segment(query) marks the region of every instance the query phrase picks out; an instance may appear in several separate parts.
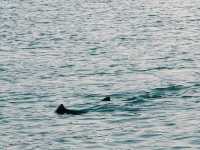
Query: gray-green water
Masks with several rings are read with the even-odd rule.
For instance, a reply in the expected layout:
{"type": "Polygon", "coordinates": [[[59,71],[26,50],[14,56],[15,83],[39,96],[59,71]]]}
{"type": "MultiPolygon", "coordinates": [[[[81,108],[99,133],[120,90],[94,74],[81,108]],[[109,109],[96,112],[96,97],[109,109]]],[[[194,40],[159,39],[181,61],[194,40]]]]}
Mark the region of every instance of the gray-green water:
{"type": "Polygon", "coordinates": [[[200,0],[194,0],[84,0],[1,0],[0,5],[0,150],[41,150],[45,149],[52,150],[76,149],[143,150],[165,150],[200,149],[200,36],[200,0]],[[58,115],[53,112],[61,102],[68,108],[91,110],[87,114],[75,116],[67,115],[58,115]],[[99,101],[107,95],[111,96],[112,102],[103,102],[99,101]]]}

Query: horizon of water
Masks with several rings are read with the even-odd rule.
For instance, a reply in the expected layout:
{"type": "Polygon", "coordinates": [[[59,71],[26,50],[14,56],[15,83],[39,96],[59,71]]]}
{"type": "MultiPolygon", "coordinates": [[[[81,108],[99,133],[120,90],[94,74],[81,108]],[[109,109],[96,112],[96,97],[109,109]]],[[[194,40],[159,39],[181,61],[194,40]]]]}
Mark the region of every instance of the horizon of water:
{"type": "Polygon", "coordinates": [[[128,150],[132,149],[149,150],[174,150],[183,149],[192,150],[200,148],[199,109],[200,103],[200,50],[200,27],[200,2],[196,0],[158,0],[154,1],[144,0],[94,0],[80,0],[76,1],[68,0],[30,0],[26,1],[20,0],[2,0],[0,4],[0,113],[0,149],[5,150],[38,150],[46,149],[53,150],[76,149],[107,149],[128,150]],[[71,109],[86,109],[90,112],[80,115],[58,115],[54,112],[60,103],[71,109]],[[100,101],[106,96],[112,97],[110,102],[100,101]]]}

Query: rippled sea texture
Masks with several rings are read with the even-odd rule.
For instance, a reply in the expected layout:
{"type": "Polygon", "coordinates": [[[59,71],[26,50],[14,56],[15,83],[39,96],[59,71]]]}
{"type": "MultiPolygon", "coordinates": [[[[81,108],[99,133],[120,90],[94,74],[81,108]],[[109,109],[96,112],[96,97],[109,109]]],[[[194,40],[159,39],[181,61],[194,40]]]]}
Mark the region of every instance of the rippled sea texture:
{"type": "Polygon", "coordinates": [[[200,42],[200,0],[90,0],[1,0],[0,5],[0,126],[0,150],[42,150],[46,149],[53,150],[78,149],[155,150],[200,149],[200,42]],[[88,109],[88,113],[81,115],[58,115],[53,112],[60,103],[71,109],[88,109]],[[106,95],[111,96],[112,102],[100,102],[106,95]]]}

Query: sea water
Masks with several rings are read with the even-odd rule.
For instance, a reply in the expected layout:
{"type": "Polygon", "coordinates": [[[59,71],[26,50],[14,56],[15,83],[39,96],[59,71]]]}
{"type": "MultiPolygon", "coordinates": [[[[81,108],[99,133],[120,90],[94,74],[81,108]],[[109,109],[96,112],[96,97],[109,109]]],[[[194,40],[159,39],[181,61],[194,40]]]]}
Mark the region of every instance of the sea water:
{"type": "Polygon", "coordinates": [[[63,150],[67,149],[124,150],[200,150],[200,13],[200,0],[194,0],[1,0],[0,5],[0,149],[5,150],[63,150]],[[58,115],[54,112],[60,103],[71,109],[87,109],[88,113],[80,115],[58,115]],[[112,100],[108,102],[100,101],[106,96],[110,96],[112,100]]]}

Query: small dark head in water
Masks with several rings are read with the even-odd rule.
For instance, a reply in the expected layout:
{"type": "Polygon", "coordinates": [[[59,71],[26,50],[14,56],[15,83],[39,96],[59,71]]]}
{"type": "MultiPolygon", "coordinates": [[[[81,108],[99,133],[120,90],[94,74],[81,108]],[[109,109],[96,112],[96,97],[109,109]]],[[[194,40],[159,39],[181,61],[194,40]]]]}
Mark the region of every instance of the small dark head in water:
{"type": "Polygon", "coordinates": [[[106,98],[102,99],[102,101],[111,101],[110,97],[104,97],[106,98]]]}
{"type": "MultiPolygon", "coordinates": [[[[65,108],[63,104],[60,104],[56,110],[55,112],[58,114],[67,114],[78,115],[88,112],[88,110],[79,110],[69,109],[65,108]]],[[[110,101],[111,100],[110,97],[105,97],[105,98],[101,100],[103,101],[110,101]]]]}

